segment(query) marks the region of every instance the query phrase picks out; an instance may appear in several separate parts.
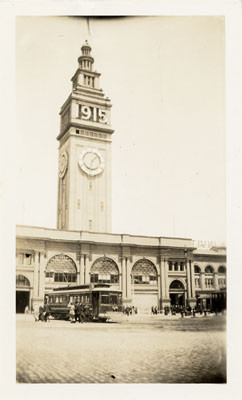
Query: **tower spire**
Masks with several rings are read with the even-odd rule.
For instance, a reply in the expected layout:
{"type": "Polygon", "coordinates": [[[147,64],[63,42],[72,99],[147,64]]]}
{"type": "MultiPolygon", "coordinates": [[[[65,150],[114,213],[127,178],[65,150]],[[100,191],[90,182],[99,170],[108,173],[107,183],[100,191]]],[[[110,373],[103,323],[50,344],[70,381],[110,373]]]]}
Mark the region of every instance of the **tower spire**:
{"type": "Polygon", "coordinates": [[[88,35],[91,36],[90,29],[89,17],[87,17],[87,25],[88,35]]]}

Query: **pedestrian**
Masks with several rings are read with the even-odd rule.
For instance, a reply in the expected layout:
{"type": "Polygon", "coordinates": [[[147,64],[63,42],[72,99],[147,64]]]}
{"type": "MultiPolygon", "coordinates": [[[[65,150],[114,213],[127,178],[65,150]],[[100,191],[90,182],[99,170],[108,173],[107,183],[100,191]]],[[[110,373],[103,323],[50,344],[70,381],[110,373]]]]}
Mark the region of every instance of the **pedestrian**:
{"type": "Polygon", "coordinates": [[[194,307],[192,311],[193,317],[196,317],[196,311],[194,307]]]}
{"type": "Polygon", "coordinates": [[[151,309],[151,313],[153,316],[154,312],[154,309],[152,305],[151,309]]]}
{"type": "Polygon", "coordinates": [[[44,307],[41,305],[39,308],[39,321],[44,321],[44,307]]]}
{"type": "Polygon", "coordinates": [[[81,304],[79,303],[76,304],[75,313],[75,319],[77,323],[77,321],[80,322],[78,323],[83,322],[81,314],[81,304]]]}
{"type": "Polygon", "coordinates": [[[50,317],[49,319],[50,315],[50,308],[48,303],[47,303],[44,308],[45,313],[44,316],[44,321],[47,322],[47,321],[50,322],[50,317]]]}
{"type": "Polygon", "coordinates": [[[33,306],[33,314],[35,322],[39,321],[39,312],[38,307],[35,303],[33,306]]]}
{"type": "Polygon", "coordinates": [[[83,304],[80,304],[81,319],[83,323],[84,322],[86,321],[85,313],[85,309],[83,304]]]}
{"type": "Polygon", "coordinates": [[[71,323],[75,323],[75,306],[71,301],[70,305],[70,309],[69,313],[70,315],[70,319],[71,323]]]}
{"type": "Polygon", "coordinates": [[[75,305],[75,322],[77,322],[77,309],[78,303],[76,300],[75,305]]]}
{"type": "Polygon", "coordinates": [[[90,315],[89,308],[88,304],[85,304],[84,308],[84,312],[86,321],[89,321],[90,319],[90,315]]]}

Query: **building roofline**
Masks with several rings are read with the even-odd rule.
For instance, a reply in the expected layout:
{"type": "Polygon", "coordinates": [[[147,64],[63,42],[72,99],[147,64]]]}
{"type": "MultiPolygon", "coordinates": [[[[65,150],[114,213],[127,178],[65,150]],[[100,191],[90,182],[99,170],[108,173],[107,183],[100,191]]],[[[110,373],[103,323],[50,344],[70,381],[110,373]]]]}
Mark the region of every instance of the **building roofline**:
{"type": "Polygon", "coordinates": [[[172,236],[174,237],[166,236],[159,236],[143,235],[124,233],[119,233],[103,232],[99,232],[83,230],[65,230],[54,228],[41,227],[39,226],[21,225],[17,224],[15,228],[19,228],[24,227],[22,228],[40,229],[50,231],[66,232],[73,233],[86,233],[90,234],[103,235],[103,234],[113,236],[126,236],[131,237],[148,238],[167,239],[189,240],[194,241],[190,238],[178,237],[172,236]]]}

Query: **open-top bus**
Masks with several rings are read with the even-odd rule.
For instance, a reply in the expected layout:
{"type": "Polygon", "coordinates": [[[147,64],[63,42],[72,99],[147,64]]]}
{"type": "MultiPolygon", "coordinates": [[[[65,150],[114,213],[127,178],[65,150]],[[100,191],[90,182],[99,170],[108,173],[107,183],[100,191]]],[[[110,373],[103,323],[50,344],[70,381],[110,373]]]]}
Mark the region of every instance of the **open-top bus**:
{"type": "Polygon", "coordinates": [[[57,319],[69,319],[70,302],[74,304],[79,303],[88,308],[89,312],[89,319],[96,321],[108,321],[112,319],[113,314],[122,311],[122,291],[108,284],[93,284],[89,285],[67,286],[53,289],[51,292],[46,293],[45,298],[45,304],[48,304],[51,316],[57,319]]]}

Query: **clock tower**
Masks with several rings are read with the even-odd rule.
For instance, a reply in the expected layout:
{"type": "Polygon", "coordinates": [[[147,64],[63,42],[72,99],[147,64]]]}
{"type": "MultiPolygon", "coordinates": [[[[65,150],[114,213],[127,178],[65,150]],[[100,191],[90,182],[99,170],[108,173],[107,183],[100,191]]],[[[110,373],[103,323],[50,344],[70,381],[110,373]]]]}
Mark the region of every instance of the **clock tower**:
{"type": "Polygon", "coordinates": [[[111,129],[110,114],[111,104],[109,98],[105,96],[99,85],[100,73],[93,70],[94,59],[91,55],[91,48],[86,40],[81,49],[82,53],[78,60],[79,65],[72,79],[72,91],[60,110],[60,132],[57,138],[59,142],[58,202],[57,228],[65,230],[84,230],[98,232],[111,232],[111,138],[114,131],[111,129]]]}

